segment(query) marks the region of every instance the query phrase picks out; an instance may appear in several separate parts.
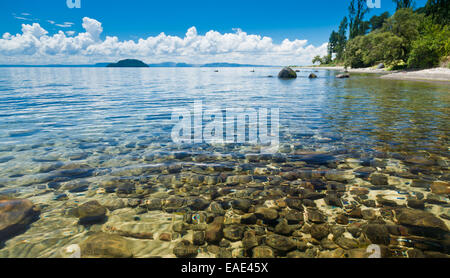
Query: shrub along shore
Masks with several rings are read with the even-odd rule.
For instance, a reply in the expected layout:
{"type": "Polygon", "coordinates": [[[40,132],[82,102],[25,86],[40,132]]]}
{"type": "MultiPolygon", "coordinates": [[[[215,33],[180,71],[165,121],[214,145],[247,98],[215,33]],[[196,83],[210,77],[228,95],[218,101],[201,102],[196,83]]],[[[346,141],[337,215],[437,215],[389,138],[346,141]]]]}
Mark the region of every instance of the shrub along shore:
{"type": "MultiPolygon", "coordinates": [[[[389,71],[425,69],[439,67],[443,68],[434,72],[439,75],[445,74],[450,67],[450,0],[429,0],[425,6],[414,10],[414,1],[402,0],[394,0],[397,4],[397,11],[392,16],[387,12],[378,16],[374,16],[365,22],[365,16],[368,11],[365,0],[351,0],[349,8],[349,15],[342,20],[338,31],[333,31],[330,37],[328,48],[328,55],[323,57],[317,56],[312,60],[313,64],[319,64],[323,66],[340,66],[355,69],[375,67],[379,65],[378,70],[382,68],[389,71]]],[[[426,72],[428,79],[434,73],[426,72]]]]}

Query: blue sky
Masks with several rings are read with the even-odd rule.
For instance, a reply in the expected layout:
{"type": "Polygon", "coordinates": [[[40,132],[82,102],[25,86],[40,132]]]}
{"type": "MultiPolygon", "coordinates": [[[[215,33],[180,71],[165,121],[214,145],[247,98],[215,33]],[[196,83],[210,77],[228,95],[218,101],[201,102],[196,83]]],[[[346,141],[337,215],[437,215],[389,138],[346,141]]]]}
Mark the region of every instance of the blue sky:
{"type": "MultiPolygon", "coordinates": [[[[310,45],[316,47],[318,52],[324,50],[320,46],[327,42],[330,32],[338,27],[340,21],[348,12],[347,8],[350,0],[307,1],[303,0],[284,2],[280,1],[252,0],[235,0],[219,1],[209,0],[181,1],[177,0],[165,1],[135,0],[124,1],[112,0],[81,0],[81,9],[69,9],[66,4],[66,0],[1,0],[0,19],[0,34],[9,33],[13,35],[22,33],[22,24],[28,24],[37,23],[50,36],[61,30],[67,34],[86,32],[82,25],[84,17],[93,19],[101,23],[102,31],[99,38],[103,40],[108,36],[116,36],[119,41],[144,39],[157,36],[162,32],[168,35],[184,38],[188,29],[194,26],[198,35],[202,35],[211,30],[217,31],[221,34],[232,33],[238,28],[250,35],[258,35],[262,37],[270,37],[274,45],[281,44],[285,39],[307,41],[302,47],[306,48],[310,45]]],[[[381,0],[381,9],[372,9],[369,16],[387,11],[393,12],[395,7],[391,0],[381,0]]],[[[423,6],[426,0],[417,0],[416,7],[423,6]]],[[[149,58],[157,59],[155,51],[149,58]]],[[[87,60],[96,60],[92,56],[87,60]]]]}

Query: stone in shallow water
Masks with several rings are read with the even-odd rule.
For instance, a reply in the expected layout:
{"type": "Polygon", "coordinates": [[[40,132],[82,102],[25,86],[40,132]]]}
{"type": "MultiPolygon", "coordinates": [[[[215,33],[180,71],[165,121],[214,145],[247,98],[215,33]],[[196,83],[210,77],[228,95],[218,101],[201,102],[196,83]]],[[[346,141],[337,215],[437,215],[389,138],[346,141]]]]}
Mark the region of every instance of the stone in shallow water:
{"type": "Polygon", "coordinates": [[[87,191],[89,188],[89,183],[85,181],[72,181],[65,183],[62,187],[62,189],[65,190],[69,191],[71,193],[78,193],[87,191]]]}
{"type": "Polygon", "coordinates": [[[185,199],[173,196],[169,198],[164,201],[163,206],[164,210],[170,212],[175,211],[178,209],[179,209],[184,206],[185,202],[185,199]]]}
{"type": "Polygon", "coordinates": [[[223,216],[217,216],[212,223],[208,225],[205,235],[206,241],[210,243],[218,243],[223,238],[224,218],[223,216]]]}
{"type": "Polygon", "coordinates": [[[144,207],[145,207],[149,210],[161,210],[163,203],[163,201],[161,199],[157,198],[150,198],[152,199],[145,200],[143,203],[144,207]]]}
{"type": "Polygon", "coordinates": [[[193,198],[187,201],[187,205],[193,210],[197,211],[206,209],[209,205],[210,203],[204,199],[200,198],[193,198]]]}
{"type": "Polygon", "coordinates": [[[278,212],[274,209],[267,208],[263,207],[258,207],[255,212],[255,215],[259,218],[264,220],[265,221],[273,221],[277,219],[278,217],[278,212]]]}
{"type": "Polygon", "coordinates": [[[363,219],[368,220],[375,220],[377,217],[375,210],[369,209],[364,209],[366,210],[362,210],[361,212],[363,219]]]}
{"type": "Polygon", "coordinates": [[[198,231],[193,233],[193,242],[195,245],[202,246],[205,242],[205,232],[201,231],[198,231]]]}
{"type": "Polygon", "coordinates": [[[342,248],[348,250],[348,249],[352,249],[357,248],[359,244],[357,240],[344,237],[345,236],[340,236],[340,237],[336,239],[335,243],[341,247],[342,248]]]}
{"type": "Polygon", "coordinates": [[[411,187],[418,188],[428,188],[430,187],[432,182],[431,181],[423,180],[413,180],[411,184],[411,187]]]}
{"type": "Polygon", "coordinates": [[[431,191],[435,194],[450,194],[450,184],[449,182],[441,181],[434,181],[431,186],[431,191]]]}
{"type": "Polygon", "coordinates": [[[103,221],[107,218],[106,215],[107,211],[106,208],[99,204],[98,201],[90,201],[81,205],[75,210],[75,214],[79,219],[80,224],[90,224],[99,223],[103,221]]]}
{"type": "Polygon", "coordinates": [[[295,210],[288,210],[284,216],[285,218],[288,222],[288,224],[292,225],[296,224],[300,224],[304,219],[303,213],[300,212],[295,210]]]}
{"type": "Polygon", "coordinates": [[[390,241],[390,237],[389,232],[386,226],[381,224],[370,224],[366,225],[362,228],[364,233],[366,234],[370,241],[374,244],[379,244],[388,245],[390,241]]]}
{"type": "Polygon", "coordinates": [[[387,185],[388,183],[388,176],[387,176],[383,174],[378,173],[374,173],[370,176],[370,180],[373,185],[387,185]]]}
{"type": "Polygon", "coordinates": [[[420,155],[414,155],[409,157],[404,161],[408,163],[421,165],[430,166],[435,164],[435,161],[432,159],[428,158],[428,156],[423,154],[418,154],[420,155]]]}
{"type": "Polygon", "coordinates": [[[332,170],[327,172],[326,172],[325,176],[328,180],[340,182],[346,182],[354,179],[355,177],[356,176],[349,171],[340,171],[332,170]]]}
{"type": "Polygon", "coordinates": [[[326,217],[317,209],[308,209],[307,214],[308,221],[313,223],[320,224],[326,222],[326,217]]]}
{"type": "Polygon", "coordinates": [[[159,236],[159,240],[164,241],[168,241],[169,243],[172,239],[172,234],[170,233],[161,233],[159,236]]]}
{"type": "Polygon", "coordinates": [[[327,205],[332,206],[339,207],[343,207],[342,202],[338,195],[336,194],[329,194],[325,197],[325,201],[327,205]]]}
{"type": "Polygon", "coordinates": [[[129,245],[127,240],[119,235],[103,233],[98,233],[91,236],[84,241],[80,245],[82,257],[87,258],[129,258],[133,256],[130,250],[129,245]]]}
{"type": "Polygon", "coordinates": [[[284,67],[280,72],[279,71],[278,78],[285,79],[297,78],[297,73],[296,75],[295,71],[288,67],[284,67]]]}
{"type": "Polygon", "coordinates": [[[270,247],[266,246],[258,246],[254,248],[253,247],[252,253],[253,253],[252,257],[255,258],[275,258],[273,250],[270,247]]]}
{"type": "Polygon", "coordinates": [[[193,258],[197,256],[199,251],[197,246],[193,245],[188,241],[186,240],[184,240],[177,244],[173,250],[173,253],[179,258],[193,258]]]}
{"type": "Polygon", "coordinates": [[[327,223],[323,223],[325,224],[313,224],[310,229],[310,233],[312,237],[318,240],[321,240],[327,236],[328,236],[329,232],[329,227],[327,223]]]}
{"type": "Polygon", "coordinates": [[[235,209],[240,210],[244,212],[248,212],[249,208],[251,207],[252,203],[250,200],[246,199],[235,199],[237,200],[233,200],[231,203],[232,208],[235,209]]]}
{"type": "Polygon", "coordinates": [[[287,206],[292,209],[298,210],[299,211],[303,211],[303,208],[302,203],[303,203],[301,199],[287,198],[285,201],[287,206]]]}
{"type": "Polygon", "coordinates": [[[241,240],[244,234],[244,227],[242,226],[234,225],[230,225],[232,226],[228,226],[225,228],[223,230],[224,237],[232,241],[237,241],[241,240]]]}
{"type": "Polygon", "coordinates": [[[275,229],[275,233],[288,236],[292,234],[294,228],[288,225],[288,221],[285,219],[281,219],[279,223],[276,225],[275,229]]]}
{"type": "Polygon", "coordinates": [[[1,242],[9,238],[26,229],[27,226],[38,218],[40,212],[39,209],[34,206],[32,202],[26,199],[3,199],[2,201],[0,196],[0,242],[1,242]]]}
{"type": "Polygon", "coordinates": [[[444,221],[440,219],[431,213],[419,210],[404,208],[405,209],[400,209],[396,211],[396,218],[398,223],[403,225],[419,227],[419,228],[439,230],[445,232],[449,231],[444,221]]]}
{"type": "Polygon", "coordinates": [[[257,246],[258,246],[258,242],[255,231],[249,230],[244,233],[244,238],[243,236],[242,244],[245,250],[249,250],[257,246]]]}
{"type": "Polygon", "coordinates": [[[306,162],[307,164],[316,165],[326,165],[336,159],[335,157],[329,154],[325,153],[299,153],[299,160],[306,162]]]}
{"type": "Polygon", "coordinates": [[[249,225],[256,224],[257,220],[257,216],[256,218],[255,214],[251,213],[250,214],[246,214],[242,216],[241,215],[241,220],[240,222],[241,224],[245,224],[249,225]]]}
{"type": "Polygon", "coordinates": [[[423,200],[410,199],[407,201],[407,205],[412,208],[417,209],[424,209],[425,207],[425,201],[423,200]]]}
{"type": "Polygon", "coordinates": [[[283,252],[287,252],[292,250],[296,248],[296,244],[295,243],[291,238],[284,236],[273,234],[274,235],[269,235],[266,239],[266,244],[275,249],[283,252]]]}
{"type": "Polygon", "coordinates": [[[337,224],[346,225],[350,222],[349,221],[348,217],[343,214],[339,214],[336,218],[336,220],[335,220],[337,224]]]}

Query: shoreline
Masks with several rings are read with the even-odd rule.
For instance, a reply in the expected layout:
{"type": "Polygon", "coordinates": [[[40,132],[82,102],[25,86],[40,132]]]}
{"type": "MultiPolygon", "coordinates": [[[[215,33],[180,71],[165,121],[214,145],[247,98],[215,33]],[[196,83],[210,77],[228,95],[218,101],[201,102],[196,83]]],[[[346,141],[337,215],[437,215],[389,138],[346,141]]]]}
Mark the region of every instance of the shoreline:
{"type": "MultiPolygon", "coordinates": [[[[446,68],[439,67],[430,69],[409,71],[401,70],[403,71],[387,71],[383,69],[366,68],[352,69],[346,70],[350,73],[362,73],[377,74],[381,74],[380,79],[392,80],[415,81],[442,82],[450,82],[450,69],[446,68]]],[[[306,67],[297,67],[304,69],[312,69],[319,70],[317,69],[343,71],[344,67],[340,66],[330,67],[318,67],[308,66],[306,67]]]]}

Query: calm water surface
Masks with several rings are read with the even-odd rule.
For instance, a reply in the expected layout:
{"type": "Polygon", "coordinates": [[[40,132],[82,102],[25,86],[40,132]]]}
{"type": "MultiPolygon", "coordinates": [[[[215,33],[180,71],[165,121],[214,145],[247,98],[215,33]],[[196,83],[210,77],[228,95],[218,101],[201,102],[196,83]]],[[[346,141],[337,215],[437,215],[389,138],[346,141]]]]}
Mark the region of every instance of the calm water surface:
{"type": "MultiPolygon", "coordinates": [[[[253,175],[253,181],[265,182],[264,176],[253,169],[270,165],[283,172],[299,166],[293,162],[304,161],[304,169],[320,169],[324,171],[356,168],[345,164],[352,160],[360,166],[378,166],[395,176],[412,180],[449,181],[450,91],[447,84],[382,80],[364,75],[354,75],[349,79],[336,79],[333,71],[319,71],[317,79],[307,79],[311,70],[300,70],[298,79],[286,81],[268,77],[277,75],[278,68],[256,68],[254,73],[248,68],[222,68],[217,72],[208,68],[160,68],[138,69],[74,68],[0,68],[0,194],[31,198],[35,202],[44,204],[41,219],[33,224],[38,226],[45,217],[56,219],[64,214],[64,203],[54,201],[55,196],[64,192],[80,203],[108,180],[127,179],[135,183],[150,184],[161,191],[168,190],[160,179],[161,175],[202,173],[196,166],[206,171],[212,166],[211,175],[227,172],[253,175]],[[172,110],[178,108],[191,108],[195,100],[203,100],[203,107],[280,108],[280,155],[287,164],[248,159],[248,154],[255,153],[255,145],[177,145],[171,142],[171,131],[175,123],[171,119],[172,110]],[[400,170],[386,168],[386,162],[397,164],[400,170]],[[382,167],[376,161],[385,161],[382,167]],[[226,170],[213,168],[223,166],[226,170]]],[[[63,243],[56,246],[49,244],[36,251],[13,252],[21,248],[11,244],[3,256],[56,256],[56,249],[77,240],[75,235],[88,233],[84,227],[77,227],[70,235],[60,236],[63,243]]],[[[45,228],[32,228],[20,236],[22,240],[30,240],[34,237],[51,241],[59,236],[38,234],[45,228]]],[[[448,208],[440,203],[439,208],[429,209],[435,213],[448,215],[448,208]]],[[[444,203],[448,201],[445,195],[440,197],[444,203]]],[[[429,187],[416,190],[429,191],[429,187]]]]}

